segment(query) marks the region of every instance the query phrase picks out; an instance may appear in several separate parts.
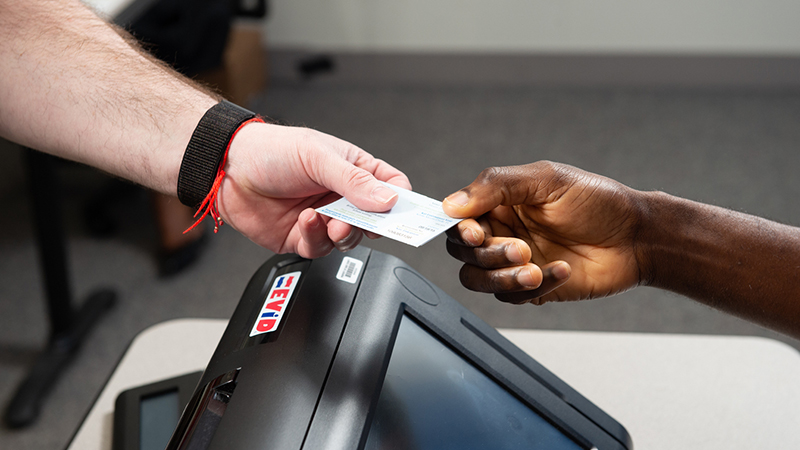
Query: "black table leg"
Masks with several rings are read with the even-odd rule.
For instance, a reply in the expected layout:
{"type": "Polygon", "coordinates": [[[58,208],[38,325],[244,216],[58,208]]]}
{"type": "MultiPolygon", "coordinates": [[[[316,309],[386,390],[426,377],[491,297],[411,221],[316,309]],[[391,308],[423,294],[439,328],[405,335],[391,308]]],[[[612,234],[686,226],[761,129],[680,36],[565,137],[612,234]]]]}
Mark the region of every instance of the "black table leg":
{"type": "Polygon", "coordinates": [[[31,150],[26,150],[27,168],[31,189],[34,225],[47,302],[50,327],[50,335],[47,347],[38,357],[25,380],[21,383],[5,412],[5,422],[9,427],[18,428],[31,424],[38,416],[44,398],[56,381],[65,366],[69,363],[93,325],[114,303],[117,294],[109,289],[100,289],[91,294],[80,308],[75,308],[72,303],[66,252],[66,245],[62,223],[60,189],[54,164],[56,158],[31,150]]]}

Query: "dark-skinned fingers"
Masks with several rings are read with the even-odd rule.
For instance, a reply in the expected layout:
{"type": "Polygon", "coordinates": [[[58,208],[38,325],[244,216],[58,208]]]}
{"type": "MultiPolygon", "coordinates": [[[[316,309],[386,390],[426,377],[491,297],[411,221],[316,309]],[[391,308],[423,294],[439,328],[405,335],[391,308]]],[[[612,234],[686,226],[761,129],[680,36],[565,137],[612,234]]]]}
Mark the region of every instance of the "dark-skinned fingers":
{"type": "Polygon", "coordinates": [[[444,212],[452,217],[473,217],[481,215],[500,205],[515,205],[519,204],[536,205],[546,202],[548,198],[553,192],[570,183],[570,175],[578,170],[572,167],[546,161],[542,161],[522,166],[494,167],[485,169],[470,185],[448,196],[443,202],[444,212]]]}
{"type": "Polygon", "coordinates": [[[480,246],[483,242],[485,236],[481,226],[475,219],[465,219],[460,222],[446,231],[446,233],[448,240],[457,244],[472,247],[480,246]]]}
{"type": "Polygon", "coordinates": [[[544,297],[558,288],[568,281],[571,274],[571,268],[565,261],[557,261],[548,264],[542,267],[542,281],[539,287],[534,289],[516,292],[504,293],[496,293],[495,296],[498,300],[508,303],[515,304],[520,304],[531,303],[537,305],[545,304],[544,297]]]}
{"type": "Polygon", "coordinates": [[[485,269],[497,269],[523,265],[529,262],[531,258],[531,249],[524,241],[513,238],[488,238],[481,247],[470,247],[461,245],[448,241],[447,244],[447,250],[450,255],[463,262],[485,269]]]}
{"type": "Polygon", "coordinates": [[[534,289],[534,290],[509,293],[498,293],[494,294],[496,299],[502,302],[516,305],[520,305],[529,303],[540,304],[536,302],[540,297],[538,293],[539,289],[534,289]]]}
{"type": "Polygon", "coordinates": [[[528,264],[521,266],[487,270],[470,264],[466,264],[460,270],[459,277],[462,284],[468,289],[479,292],[492,293],[507,293],[533,289],[539,286],[542,280],[542,273],[539,267],[533,264],[528,264]]]}
{"type": "Polygon", "coordinates": [[[484,235],[484,240],[491,236],[494,236],[493,228],[488,214],[486,214],[476,219],[484,235]]]}

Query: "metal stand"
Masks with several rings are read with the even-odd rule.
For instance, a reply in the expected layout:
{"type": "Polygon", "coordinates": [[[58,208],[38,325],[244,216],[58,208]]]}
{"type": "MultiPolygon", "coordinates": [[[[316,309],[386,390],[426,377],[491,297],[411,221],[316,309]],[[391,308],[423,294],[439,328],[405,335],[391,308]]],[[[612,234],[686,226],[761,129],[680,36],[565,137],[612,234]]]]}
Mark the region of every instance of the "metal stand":
{"type": "Polygon", "coordinates": [[[8,427],[19,428],[31,424],[38,416],[44,398],[74,355],[92,327],[115,302],[116,293],[109,289],[101,289],[92,293],[80,308],[75,308],[72,303],[67,264],[66,248],[61,213],[60,187],[56,179],[57,174],[54,167],[55,157],[31,150],[26,150],[27,167],[32,195],[33,218],[41,267],[43,274],[50,326],[50,336],[47,347],[38,357],[26,379],[21,383],[6,409],[4,418],[8,427]]]}

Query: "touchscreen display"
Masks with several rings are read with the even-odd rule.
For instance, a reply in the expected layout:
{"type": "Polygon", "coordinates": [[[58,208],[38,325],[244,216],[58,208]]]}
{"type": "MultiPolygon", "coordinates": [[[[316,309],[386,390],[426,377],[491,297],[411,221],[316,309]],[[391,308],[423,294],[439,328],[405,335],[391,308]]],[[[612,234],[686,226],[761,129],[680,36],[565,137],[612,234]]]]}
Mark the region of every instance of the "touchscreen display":
{"type": "Polygon", "coordinates": [[[180,418],[181,408],[178,389],[142,398],[140,404],[140,450],[164,450],[180,418]]]}
{"type": "Polygon", "coordinates": [[[406,316],[403,316],[365,448],[369,450],[404,449],[408,450],[479,449],[514,449],[581,450],[580,446],[570,439],[513,395],[406,316]]]}

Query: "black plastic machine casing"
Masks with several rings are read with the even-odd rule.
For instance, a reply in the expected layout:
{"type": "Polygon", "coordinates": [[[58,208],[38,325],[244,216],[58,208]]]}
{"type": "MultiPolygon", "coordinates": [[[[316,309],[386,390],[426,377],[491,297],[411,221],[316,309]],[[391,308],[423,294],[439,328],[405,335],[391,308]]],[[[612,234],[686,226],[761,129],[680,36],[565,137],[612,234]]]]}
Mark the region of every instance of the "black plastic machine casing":
{"type": "Polygon", "coordinates": [[[214,450],[299,449],[351,450],[364,448],[402,317],[408,317],[586,449],[632,449],[631,439],[624,427],[399,259],[361,246],[345,255],[338,252],[312,261],[293,256],[275,256],[264,264],[253,276],[170,441],[168,449],[214,450]],[[276,276],[298,271],[302,273],[277,331],[249,337],[276,276]],[[353,283],[336,278],[347,256],[364,264],[353,283]]]}

